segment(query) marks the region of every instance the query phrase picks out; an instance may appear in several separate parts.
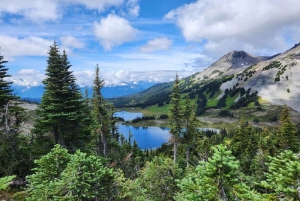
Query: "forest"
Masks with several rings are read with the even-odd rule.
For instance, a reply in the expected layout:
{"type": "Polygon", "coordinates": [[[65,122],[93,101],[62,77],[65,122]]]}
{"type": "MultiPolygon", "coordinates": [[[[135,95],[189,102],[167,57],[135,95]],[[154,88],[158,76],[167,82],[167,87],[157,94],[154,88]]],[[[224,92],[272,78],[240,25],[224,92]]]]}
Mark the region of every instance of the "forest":
{"type": "MultiPolygon", "coordinates": [[[[190,93],[198,100],[192,103],[189,96],[182,96],[183,91],[177,75],[170,92],[163,92],[169,97],[162,100],[170,102],[169,114],[164,115],[168,120],[171,137],[169,141],[156,150],[141,150],[136,142],[130,138],[126,139],[118,130],[116,123],[117,119],[113,116],[115,110],[114,105],[103,98],[101,91],[105,81],[100,77],[99,66],[96,65],[92,99],[88,98],[88,92],[82,95],[76,83],[76,79],[70,69],[71,65],[64,50],[61,54],[55,41],[49,48],[46,71],[46,77],[43,81],[45,91],[37,110],[38,118],[35,119],[34,128],[28,136],[23,133],[20,125],[28,119],[26,110],[21,107],[19,99],[11,88],[12,82],[8,82],[6,78],[10,77],[5,66],[4,56],[0,56],[0,200],[26,200],[30,201],[59,200],[81,200],[85,201],[115,200],[154,201],[169,200],[184,201],[188,200],[195,201],[209,200],[231,201],[250,200],[267,201],[280,200],[293,201],[300,200],[300,132],[291,120],[289,109],[286,105],[281,111],[279,127],[254,127],[241,118],[239,124],[231,133],[224,129],[219,132],[203,131],[197,117],[201,112],[206,110],[206,99],[201,90],[211,96],[216,93],[214,85],[219,85],[225,80],[216,80],[206,85],[206,89],[191,88],[190,93]]],[[[225,96],[234,96],[237,92],[246,94],[245,99],[235,103],[232,107],[238,108],[256,99],[257,94],[251,95],[244,88],[236,88],[226,91],[225,96]]],[[[225,103],[221,97],[217,107],[223,107],[225,103]]],[[[223,111],[219,116],[232,116],[233,114],[223,111]]],[[[157,102],[162,101],[157,97],[157,102]]]]}

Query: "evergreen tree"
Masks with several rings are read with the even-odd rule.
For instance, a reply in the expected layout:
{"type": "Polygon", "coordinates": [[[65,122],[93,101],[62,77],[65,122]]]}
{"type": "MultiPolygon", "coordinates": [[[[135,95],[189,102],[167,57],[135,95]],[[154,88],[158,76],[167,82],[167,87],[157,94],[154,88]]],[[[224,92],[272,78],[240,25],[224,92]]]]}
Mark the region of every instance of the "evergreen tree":
{"type": "Polygon", "coordinates": [[[265,179],[265,173],[268,169],[267,162],[269,161],[268,157],[277,155],[278,151],[276,147],[276,137],[274,133],[270,130],[266,128],[265,128],[260,132],[258,144],[258,149],[255,157],[251,164],[250,168],[252,175],[251,175],[253,180],[258,183],[265,179]]]}
{"type": "Polygon", "coordinates": [[[11,87],[12,82],[5,80],[11,76],[7,74],[8,69],[3,64],[8,61],[3,61],[4,57],[0,55],[0,176],[10,175],[14,174],[22,178],[29,172],[30,166],[32,162],[30,159],[28,151],[29,149],[29,145],[27,140],[25,136],[21,135],[20,127],[22,122],[26,120],[25,110],[21,107],[19,102],[18,104],[19,97],[15,96],[11,87]]]}
{"type": "Polygon", "coordinates": [[[293,201],[300,200],[299,183],[300,185],[300,161],[299,157],[290,150],[286,150],[280,154],[276,157],[270,157],[271,161],[268,165],[269,170],[266,174],[267,180],[260,183],[270,191],[269,196],[275,198],[278,200],[289,200],[293,201]]]}
{"type": "Polygon", "coordinates": [[[280,119],[280,124],[278,134],[278,141],[279,147],[283,150],[291,150],[294,152],[296,152],[300,150],[300,142],[298,137],[297,136],[297,131],[296,127],[292,122],[290,117],[289,110],[287,106],[285,106],[282,111],[280,119]]]}
{"type": "Polygon", "coordinates": [[[186,146],[186,166],[189,167],[190,149],[194,148],[196,141],[196,136],[198,132],[198,130],[199,124],[196,116],[195,107],[191,105],[190,101],[188,96],[187,95],[185,102],[183,116],[185,124],[185,126],[183,134],[184,142],[186,146]]]}
{"type": "Polygon", "coordinates": [[[103,88],[104,84],[104,80],[100,78],[98,63],[95,70],[95,77],[93,89],[93,97],[92,101],[93,105],[93,112],[95,117],[96,123],[96,132],[99,136],[97,140],[96,138],[97,146],[96,144],[97,154],[103,153],[104,156],[107,157],[108,151],[108,142],[107,142],[110,136],[111,126],[109,111],[109,106],[107,102],[104,99],[102,95],[101,90],[103,88]],[[102,147],[102,151],[99,150],[102,147]],[[99,145],[102,143],[102,146],[99,145]]]}
{"type": "Polygon", "coordinates": [[[10,82],[6,80],[8,78],[12,76],[8,74],[7,75],[8,68],[6,68],[3,64],[7,62],[8,61],[3,61],[4,57],[0,55],[0,124],[0,131],[5,132],[3,133],[10,134],[11,132],[18,131],[14,129],[18,129],[18,126],[21,124],[22,120],[20,114],[24,111],[22,108],[18,107],[18,103],[12,102],[19,99],[19,97],[18,97],[13,94],[13,90],[11,88],[11,84],[14,82],[10,82]],[[14,110],[15,111],[19,111],[18,115],[15,116],[10,113],[14,110]],[[10,130],[12,129],[15,131],[10,130]]]}
{"type": "Polygon", "coordinates": [[[236,130],[234,134],[233,139],[231,143],[231,149],[233,154],[240,162],[241,167],[244,173],[249,174],[250,174],[250,170],[249,168],[252,163],[252,161],[255,157],[258,149],[258,140],[259,142],[258,132],[252,127],[242,120],[241,120],[239,124],[239,126],[236,130]]]}
{"type": "Polygon", "coordinates": [[[26,190],[28,196],[26,200],[94,200],[110,200],[112,196],[112,187],[114,179],[114,174],[112,169],[103,166],[103,160],[92,155],[88,156],[78,150],[73,155],[69,154],[67,150],[56,144],[55,147],[46,155],[42,156],[42,158],[34,162],[38,165],[35,169],[35,173],[27,177],[29,184],[26,190]]]}
{"type": "Polygon", "coordinates": [[[182,133],[183,116],[182,111],[181,100],[179,84],[179,79],[177,74],[176,73],[176,78],[173,85],[172,92],[170,96],[171,100],[170,102],[169,117],[168,121],[169,119],[170,132],[172,136],[171,140],[173,144],[173,149],[174,153],[173,157],[174,159],[174,163],[176,163],[177,155],[177,147],[180,137],[180,136],[182,133]]]}
{"type": "Polygon", "coordinates": [[[168,158],[164,159],[156,157],[151,162],[147,162],[145,166],[139,173],[139,177],[133,180],[129,179],[125,179],[121,173],[118,179],[119,181],[120,189],[118,197],[122,200],[149,200],[154,201],[169,200],[173,200],[174,193],[178,190],[175,180],[181,178],[182,172],[178,165],[173,163],[171,159],[168,158]]]}
{"type": "Polygon", "coordinates": [[[221,200],[225,201],[230,200],[261,200],[259,195],[255,192],[250,190],[250,189],[246,184],[241,181],[241,174],[239,171],[239,162],[232,156],[230,151],[223,145],[219,145],[214,148],[213,147],[214,153],[212,157],[208,159],[208,162],[202,162],[196,167],[195,171],[189,174],[183,179],[181,181],[177,180],[179,186],[181,190],[176,196],[175,200],[181,200],[179,201],[190,200],[221,200]]]}
{"type": "Polygon", "coordinates": [[[84,148],[86,143],[90,142],[90,134],[89,127],[91,120],[89,116],[86,116],[86,108],[80,92],[75,82],[75,78],[69,68],[71,67],[66,54],[64,50],[63,55],[59,55],[59,50],[55,41],[48,51],[49,56],[47,61],[48,65],[46,71],[47,78],[43,80],[44,87],[45,91],[42,98],[42,101],[37,112],[41,118],[36,120],[34,131],[38,138],[47,139],[55,144],[59,144],[64,147],[65,147],[73,152],[79,148],[84,148]]]}

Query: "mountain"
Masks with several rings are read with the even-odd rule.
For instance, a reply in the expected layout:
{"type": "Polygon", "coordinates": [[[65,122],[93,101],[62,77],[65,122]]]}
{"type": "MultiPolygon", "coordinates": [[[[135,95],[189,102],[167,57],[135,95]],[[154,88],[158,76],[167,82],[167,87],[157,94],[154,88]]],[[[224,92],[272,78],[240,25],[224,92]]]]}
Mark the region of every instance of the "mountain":
{"type": "MultiPolygon", "coordinates": [[[[104,98],[114,98],[128,95],[136,93],[143,91],[156,84],[157,83],[139,81],[141,82],[127,83],[125,82],[121,84],[123,85],[106,86],[102,88],[102,91],[101,91],[104,98]]],[[[88,87],[88,91],[89,97],[92,97],[93,90],[92,87],[88,87]]],[[[81,90],[84,95],[85,87],[82,87],[81,90]]]]}
{"type": "Polygon", "coordinates": [[[270,101],[274,104],[285,104],[294,109],[300,112],[300,47],[300,43],[288,50],[283,53],[278,55],[267,61],[263,61],[256,64],[243,71],[236,75],[236,78],[229,82],[225,83],[221,87],[222,89],[226,89],[238,84],[240,87],[244,87],[246,89],[251,89],[251,91],[257,91],[259,96],[266,100],[270,101]]]}
{"type": "MultiPolygon", "coordinates": [[[[282,53],[271,56],[254,56],[244,51],[232,51],[222,57],[204,70],[181,80],[181,86],[182,92],[190,96],[190,98],[194,98],[205,97],[206,101],[212,101],[208,104],[206,104],[206,108],[213,107],[220,108],[225,107],[237,108],[255,100],[256,95],[274,104],[287,105],[300,113],[300,42],[290,49],[282,53]]],[[[155,104],[162,105],[168,103],[169,99],[168,95],[171,91],[172,83],[163,83],[165,84],[156,85],[144,91],[133,95],[110,100],[117,106],[140,106],[144,107],[155,104]],[[152,93],[156,96],[151,96],[152,93]]]]}
{"type": "Polygon", "coordinates": [[[14,91],[14,93],[22,99],[34,102],[38,102],[39,103],[43,94],[44,90],[42,85],[38,86],[25,86],[14,84],[16,82],[14,82],[11,87],[14,91]]]}
{"type": "Polygon", "coordinates": [[[195,79],[200,81],[202,80],[215,78],[220,76],[221,75],[229,75],[237,73],[243,70],[249,66],[250,66],[259,62],[268,60],[274,57],[260,56],[254,56],[244,51],[233,51],[229,53],[228,53],[212,64],[207,68],[203,71],[196,74],[195,79]]]}
{"type": "MultiPolygon", "coordinates": [[[[111,98],[123,96],[143,91],[152,86],[156,84],[155,83],[149,82],[144,82],[140,81],[142,82],[130,83],[122,83],[122,86],[107,86],[103,87],[102,92],[104,98],[111,98]]],[[[44,89],[42,85],[40,86],[31,86],[31,87],[14,84],[13,83],[12,88],[13,89],[15,94],[23,99],[32,101],[36,102],[40,102],[42,96],[44,92],[44,89]]],[[[92,91],[93,91],[92,87],[88,87],[89,98],[90,97],[92,97],[92,91]]],[[[85,88],[86,87],[82,87],[80,88],[83,94],[84,94],[85,88]]]]}
{"type": "MultiPolygon", "coordinates": [[[[186,93],[194,88],[195,90],[200,87],[206,83],[211,81],[215,79],[219,79],[239,72],[252,65],[262,61],[265,61],[274,57],[260,56],[254,56],[244,51],[233,51],[223,56],[203,71],[182,79],[181,84],[182,91],[186,93]]],[[[147,90],[132,95],[119,98],[108,99],[114,103],[115,107],[121,107],[125,106],[132,107],[145,107],[152,104],[157,104],[161,105],[164,103],[168,103],[173,83],[174,82],[170,82],[166,83],[155,85],[147,90]]]]}
{"type": "Polygon", "coordinates": [[[173,82],[169,82],[167,83],[163,83],[157,84],[143,91],[133,94],[121,97],[108,99],[109,101],[113,103],[115,107],[143,107],[156,104],[162,104],[169,99],[169,94],[170,96],[172,85],[173,87],[173,82]]]}

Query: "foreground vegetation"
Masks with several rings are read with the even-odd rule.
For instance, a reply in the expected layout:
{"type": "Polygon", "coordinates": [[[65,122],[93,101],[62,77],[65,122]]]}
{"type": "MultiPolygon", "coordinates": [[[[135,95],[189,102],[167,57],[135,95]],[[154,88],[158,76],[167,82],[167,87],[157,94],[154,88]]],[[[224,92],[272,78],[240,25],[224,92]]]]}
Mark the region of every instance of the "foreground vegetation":
{"type": "MultiPolygon", "coordinates": [[[[37,112],[39,116],[35,121],[31,135],[24,135],[19,125],[27,119],[27,112],[18,105],[17,99],[10,87],[11,83],[3,79],[8,77],[2,55],[0,59],[0,114],[1,118],[0,137],[0,198],[6,200],[146,200],[193,200],[300,200],[300,162],[299,158],[300,144],[299,132],[291,120],[289,109],[284,106],[280,118],[280,124],[276,127],[266,128],[254,127],[242,118],[232,132],[223,129],[220,133],[198,130],[200,123],[197,117],[198,112],[209,109],[202,105],[207,96],[215,96],[219,91],[201,93],[196,101],[192,101],[182,89],[177,76],[170,93],[168,107],[168,122],[172,136],[168,143],[164,144],[156,150],[140,150],[137,143],[130,138],[125,139],[115,126],[116,119],[113,117],[114,107],[103,99],[101,92],[104,82],[100,77],[98,65],[95,70],[93,98],[89,101],[87,93],[83,98],[75,82],[66,53],[60,54],[55,42],[50,48],[46,73],[47,77],[44,81],[45,91],[37,112]]],[[[221,116],[236,116],[232,112],[217,112],[221,116]]],[[[226,104],[232,100],[225,98],[220,104],[226,104]]],[[[234,98],[236,93],[228,91],[228,97],[231,92],[234,98]]],[[[239,93],[248,93],[239,88],[239,93]]],[[[258,107],[255,102],[251,101],[256,109],[258,107]]],[[[153,120],[150,114],[147,119],[153,120]]]]}

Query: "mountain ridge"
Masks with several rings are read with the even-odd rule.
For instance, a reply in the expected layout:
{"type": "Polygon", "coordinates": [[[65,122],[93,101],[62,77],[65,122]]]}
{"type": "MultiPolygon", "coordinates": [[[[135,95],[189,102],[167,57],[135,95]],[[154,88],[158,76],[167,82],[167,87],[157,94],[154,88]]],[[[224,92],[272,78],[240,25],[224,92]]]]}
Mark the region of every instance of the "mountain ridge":
{"type": "MultiPolygon", "coordinates": [[[[209,98],[215,98],[217,103],[224,96],[226,91],[234,89],[242,89],[249,92],[249,96],[254,93],[266,100],[274,104],[286,104],[300,113],[300,43],[282,53],[271,56],[254,56],[244,51],[232,51],[222,57],[213,63],[204,70],[181,80],[182,85],[181,87],[183,92],[190,92],[189,88],[194,87],[195,89],[203,87],[204,85],[224,77],[225,82],[220,85],[219,89],[218,96],[214,97],[213,95],[209,98]],[[233,78],[227,80],[226,76],[230,76],[233,78]]],[[[114,103],[120,106],[120,102],[127,104],[127,106],[133,106],[148,105],[144,103],[162,104],[161,102],[167,103],[169,100],[166,95],[171,92],[172,85],[168,83],[163,84],[169,88],[164,88],[164,92],[160,92],[159,90],[162,86],[154,85],[151,89],[157,89],[157,91],[152,90],[151,94],[155,94],[151,102],[151,98],[147,91],[140,92],[129,97],[121,97],[122,101],[116,99],[110,100],[114,103]],[[157,97],[164,96],[164,100],[157,97]]],[[[247,95],[243,93],[235,98],[234,102],[247,95]]]]}
{"type": "MultiPolygon", "coordinates": [[[[143,91],[144,90],[156,84],[157,83],[149,82],[136,82],[132,83],[128,82],[129,83],[126,83],[122,86],[118,85],[114,86],[104,86],[101,91],[104,98],[110,98],[123,96],[132,94],[143,91]]],[[[12,88],[17,96],[21,97],[21,99],[28,100],[36,102],[40,102],[44,91],[43,85],[35,86],[27,87],[29,86],[23,86],[15,84],[12,84],[12,88]]],[[[88,91],[89,97],[92,97],[93,89],[92,87],[88,87],[88,91]]],[[[85,91],[85,87],[79,87],[83,95],[85,91]]]]}

